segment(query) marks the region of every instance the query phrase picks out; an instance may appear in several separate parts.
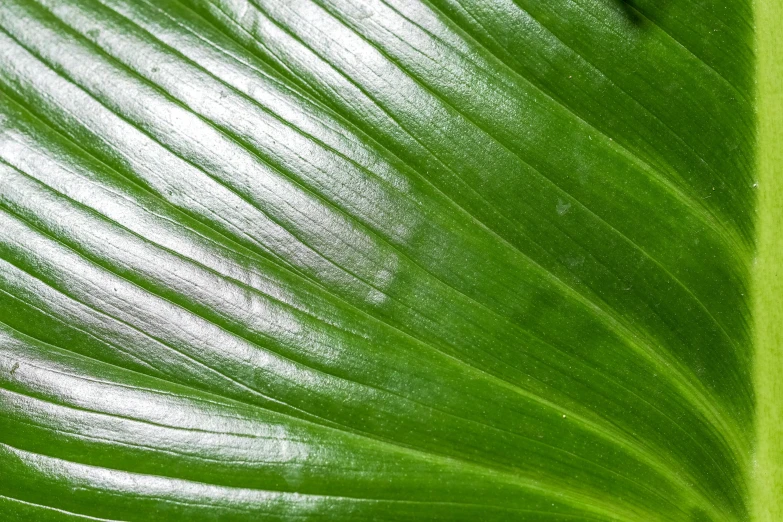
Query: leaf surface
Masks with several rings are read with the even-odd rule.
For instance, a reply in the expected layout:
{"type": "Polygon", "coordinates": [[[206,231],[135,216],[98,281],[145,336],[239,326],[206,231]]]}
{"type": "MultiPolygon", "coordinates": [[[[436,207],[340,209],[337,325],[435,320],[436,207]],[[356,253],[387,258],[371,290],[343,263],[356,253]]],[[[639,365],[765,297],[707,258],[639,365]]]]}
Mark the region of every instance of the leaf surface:
{"type": "Polygon", "coordinates": [[[0,513],[12,520],[144,520],[745,521],[751,517],[755,416],[753,265],[757,242],[756,84],[753,6],[750,1],[470,0],[5,0],[0,8],[0,480],[0,513]]]}

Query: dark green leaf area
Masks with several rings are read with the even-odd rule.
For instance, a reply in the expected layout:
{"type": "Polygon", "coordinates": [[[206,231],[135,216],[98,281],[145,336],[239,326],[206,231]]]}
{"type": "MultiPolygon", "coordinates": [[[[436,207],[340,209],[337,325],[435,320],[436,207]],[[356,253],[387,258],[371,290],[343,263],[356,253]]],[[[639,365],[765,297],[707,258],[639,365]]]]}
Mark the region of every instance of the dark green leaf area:
{"type": "Polygon", "coordinates": [[[708,3],[595,0],[182,0],[6,0],[0,7],[0,515],[11,520],[638,521],[746,521],[754,408],[748,290],[753,248],[753,172],[752,45],[750,2],[717,0],[708,3]]]}

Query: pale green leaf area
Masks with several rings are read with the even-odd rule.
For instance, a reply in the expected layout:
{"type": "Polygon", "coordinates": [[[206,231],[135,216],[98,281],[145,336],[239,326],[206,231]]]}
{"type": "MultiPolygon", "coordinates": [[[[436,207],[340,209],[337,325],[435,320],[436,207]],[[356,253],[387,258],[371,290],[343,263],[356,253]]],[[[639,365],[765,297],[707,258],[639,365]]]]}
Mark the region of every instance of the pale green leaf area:
{"type": "Polygon", "coordinates": [[[783,509],[783,3],[776,0],[513,0],[1,0],[0,5],[0,521],[143,521],[782,522],[783,509]]]}

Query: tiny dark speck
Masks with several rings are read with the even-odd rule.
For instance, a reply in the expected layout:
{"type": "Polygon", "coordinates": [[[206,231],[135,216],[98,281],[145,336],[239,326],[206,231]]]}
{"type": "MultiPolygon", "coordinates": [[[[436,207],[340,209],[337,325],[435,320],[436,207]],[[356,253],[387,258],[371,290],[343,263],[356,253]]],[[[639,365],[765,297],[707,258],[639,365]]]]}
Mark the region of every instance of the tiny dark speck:
{"type": "Polygon", "coordinates": [[[17,362],[16,364],[15,362],[10,371],[11,376],[12,374],[13,376],[20,366],[21,365],[17,362]]]}
{"type": "Polygon", "coordinates": [[[159,71],[159,68],[157,67],[153,67],[152,70],[153,73],[155,73],[159,71]]]}
{"type": "Polygon", "coordinates": [[[93,38],[97,38],[100,34],[100,31],[97,29],[91,29],[86,32],[86,33],[89,37],[93,38]]]}

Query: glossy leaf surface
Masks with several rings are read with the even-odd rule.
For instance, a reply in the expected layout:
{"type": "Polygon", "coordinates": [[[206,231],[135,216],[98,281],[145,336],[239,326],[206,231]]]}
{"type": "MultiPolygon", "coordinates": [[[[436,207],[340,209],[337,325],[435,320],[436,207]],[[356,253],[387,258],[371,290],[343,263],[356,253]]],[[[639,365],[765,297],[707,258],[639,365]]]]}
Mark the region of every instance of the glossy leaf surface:
{"type": "Polygon", "coordinates": [[[12,520],[187,520],[744,521],[750,518],[755,414],[752,279],[756,240],[756,142],[753,10],[749,0],[562,0],[3,0],[0,13],[0,512],[12,520]]]}

